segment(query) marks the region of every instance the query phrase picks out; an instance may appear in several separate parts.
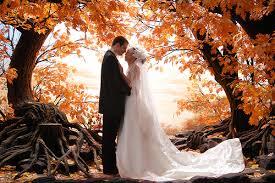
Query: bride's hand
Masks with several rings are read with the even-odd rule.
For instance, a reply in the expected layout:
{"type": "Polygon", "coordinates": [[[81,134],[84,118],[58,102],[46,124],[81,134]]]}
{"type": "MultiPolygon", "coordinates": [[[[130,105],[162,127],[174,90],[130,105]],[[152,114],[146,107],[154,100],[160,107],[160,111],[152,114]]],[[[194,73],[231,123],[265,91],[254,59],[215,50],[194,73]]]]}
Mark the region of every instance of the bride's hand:
{"type": "Polygon", "coordinates": [[[123,77],[126,82],[128,85],[128,86],[132,88],[130,79],[124,74],[123,73],[123,77]]]}

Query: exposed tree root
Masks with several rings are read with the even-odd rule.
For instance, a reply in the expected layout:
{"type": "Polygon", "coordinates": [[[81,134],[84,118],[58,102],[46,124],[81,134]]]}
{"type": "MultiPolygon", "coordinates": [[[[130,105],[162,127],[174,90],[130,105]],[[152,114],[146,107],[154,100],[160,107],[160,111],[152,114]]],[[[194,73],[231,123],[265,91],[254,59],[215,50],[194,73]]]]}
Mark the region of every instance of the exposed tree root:
{"type": "MultiPolygon", "coordinates": [[[[183,133],[175,134],[175,138],[171,139],[172,141],[180,150],[189,148],[195,150],[199,149],[201,153],[204,152],[210,148],[227,139],[232,137],[230,130],[229,130],[231,119],[227,118],[217,125],[203,127],[202,129],[194,131],[190,131],[183,133]],[[218,134],[221,136],[214,136],[218,134]]],[[[260,155],[269,153],[268,143],[270,140],[270,138],[274,138],[271,133],[272,132],[272,128],[270,124],[271,118],[261,120],[258,127],[253,127],[250,129],[241,133],[237,134],[242,144],[243,152],[245,156],[250,157],[255,157],[260,155]]]]}
{"type": "Polygon", "coordinates": [[[74,170],[75,168],[82,171],[87,177],[90,177],[89,169],[86,162],[94,162],[99,170],[100,168],[96,157],[101,156],[101,148],[100,141],[101,137],[95,132],[89,131],[76,123],[70,123],[67,119],[65,114],[58,110],[56,106],[50,104],[32,103],[25,103],[15,109],[16,118],[9,119],[1,123],[0,124],[0,137],[1,141],[0,146],[0,167],[6,165],[6,164],[15,165],[20,172],[15,177],[15,179],[20,177],[25,171],[35,171],[41,173],[45,170],[49,176],[55,174],[58,170],[62,173],[68,174],[74,170]],[[87,156],[82,156],[82,151],[85,147],[91,155],[87,160],[87,156]]]}

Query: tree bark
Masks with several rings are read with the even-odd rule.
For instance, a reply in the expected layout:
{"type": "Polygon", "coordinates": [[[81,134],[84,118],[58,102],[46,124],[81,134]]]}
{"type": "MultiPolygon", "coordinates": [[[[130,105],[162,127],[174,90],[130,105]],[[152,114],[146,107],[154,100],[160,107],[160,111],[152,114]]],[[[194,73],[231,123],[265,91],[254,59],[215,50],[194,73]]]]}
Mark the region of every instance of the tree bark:
{"type": "MultiPolygon", "coordinates": [[[[223,66],[221,66],[219,62],[218,57],[223,55],[218,53],[216,54],[212,54],[211,51],[211,45],[204,43],[202,48],[201,50],[203,54],[203,55],[207,61],[209,66],[213,69],[214,73],[215,79],[223,88],[229,101],[230,105],[232,120],[231,118],[230,130],[231,134],[233,137],[237,136],[236,132],[237,133],[247,130],[251,127],[250,126],[248,122],[250,116],[246,114],[243,110],[238,108],[238,106],[242,104],[242,100],[238,98],[243,94],[239,93],[238,95],[234,94],[233,90],[230,86],[232,82],[238,80],[238,72],[236,71],[233,73],[229,73],[222,75],[223,66]]],[[[225,54],[231,59],[231,63],[229,64],[237,64],[237,61],[234,61],[234,55],[232,55],[224,51],[224,55],[225,54]]],[[[197,36],[199,39],[203,39],[198,34],[197,36]]]]}
{"type": "Polygon", "coordinates": [[[17,70],[18,78],[14,79],[12,84],[8,83],[8,99],[9,103],[13,105],[14,107],[22,103],[26,102],[30,102],[34,100],[33,97],[31,86],[32,73],[35,66],[35,60],[38,53],[43,44],[50,32],[49,30],[46,34],[39,34],[31,30],[23,30],[22,33],[14,51],[11,58],[10,68],[14,68],[17,70]]]}
{"type": "Polygon", "coordinates": [[[270,113],[270,116],[275,116],[275,88],[273,85],[272,90],[272,94],[271,107],[272,109],[270,113]]]}

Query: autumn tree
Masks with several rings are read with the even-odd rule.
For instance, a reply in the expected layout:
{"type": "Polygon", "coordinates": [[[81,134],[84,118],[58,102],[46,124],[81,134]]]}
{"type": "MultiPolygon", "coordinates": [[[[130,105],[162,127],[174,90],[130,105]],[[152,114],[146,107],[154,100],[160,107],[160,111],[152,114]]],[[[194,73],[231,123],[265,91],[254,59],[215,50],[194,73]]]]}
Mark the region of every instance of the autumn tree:
{"type": "MultiPolygon", "coordinates": [[[[230,132],[224,135],[230,137],[241,137],[244,143],[244,147],[249,146],[257,140],[265,141],[271,131],[266,119],[271,109],[271,89],[274,84],[274,56],[272,52],[272,45],[274,26],[271,21],[274,19],[274,3],[267,1],[214,1],[151,1],[149,0],[141,2],[142,11],[139,16],[141,25],[147,34],[141,33],[141,38],[144,44],[155,58],[167,62],[178,63],[180,71],[190,70],[191,74],[191,78],[196,78],[206,72],[210,72],[225,93],[230,104],[231,118],[226,124],[222,124],[217,128],[224,129],[221,127],[227,124],[230,132]],[[248,133],[251,129],[254,132],[248,133]],[[263,130],[260,129],[265,125],[263,130]],[[152,50],[152,45],[155,45],[152,50]]],[[[263,143],[261,149],[267,149],[263,143]]],[[[202,139],[204,138],[203,132],[201,133],[202,139]]],[[[208,131],[204,134],[209,134],[208,131]]]]}
{"type": "MultiPolygon", "coordinates": [[[[73,1],[62,0],[52,1],[54,0],[43,1],[20,0],[8,1],[0,1],[0,19],[2,24],[6,26],[11,26],[20,32],[19,39],[15,44],[10,44],[11,48],[2,47],[1,52],[1,63],[10,57],[9,69],[4,73],[7,80],[8,95],[7,99],[9,103],[14,109],[15,118],[6,119],[0,126],[0,137],[2,141],[0,147],[0,166],[5,164],[14,162],[22,171],[14,178],[16,178],[26,171],[32,170],[38,166],[40,170],[47,168],[49,175],[54,174],[60,167],[64,167],[64,172],[69,173],[71,169],[71,166],[75,166],[89,176],[89,170],[87,164],[80,155],[82,146],[87,143],[95,161],[100,150],[100,144],[96,141],[96,137],[77,123],[70,123],[67,119],[66,115],[62,112],[53,104],[45,104],[39,102],[49,102],[49,98],[44,95],[40,95],[36,93],[36,89],[41,92],[43,88],[39,80],[42,74],[52,74],[50,70],[45,69],[38,71],[34,76],[37,83],[32,89],[32,78],[34,69],[38,62],[50,60],[50,57],[60,54],[66,55],[77,50],[76,42],[61,46],[67,43],[67,38],[60,36],[61,39],[56,41],[57,47],[48,48],[43,45],[56,26],[61,23],[65,25],[68,37],[73,29],[82,32],[93,41],[84,40],[86,45],[93,44],[100,46],[110,42],[115,35],[127,33],[125,24],[127,17],[127,12],[133,13],[133,10],[127,11],[132,7],[126,6],[124,2],[116,1],[101,1],[71,0],[73,1]],[[73,160],[75,164],[68,164],[69,159],[73,160]],[[55,164],[52,160],[56,159],[55,164]]],[[[70,95],[62,85],[57,86],[45,85],[45,82],[43,87],[48,87],[49,91],[56,96],[52,87],[58,88],[65,93],[59,93],[65,95],[71,100],[70,95]]],[[[2,29],[1,40],[4,44],[10,41],[8,34],[10,27],[2,29]]],[[[83,89],[83,86],[72,85],[67,87],[76,87],[80,93],[83,89]]],[[[60,106],[65,111],[67,104],[63,103],[63,108],[60,106]]],[[[62,75],[59,77],[66,77],[66,72],[62,75]]],[[[84,104],[80,108],[86,109],[84,104]]],[[[61,100],[64,96],[56,99],[61,100]]],[[[76,116],[72,112],[71,116],[76,116]]]]}
{"type": "MultiPolygon", "coordinates": [[[[81,55],[81,51],[98,50],[91,42],[83,37],[70,40],[70,37],[67,32],[61,31],[62,26],[59,28],[54,30],[48,38],[40,50],[36,60],[32,80],[32,90],[35,102],[52,103],[57,106],[74,121],[78,121],[88,129],[98,128],[101,123],[100,117],[97,111],[97,97],[88,94],[85,86],[74,81],[73,75],[77,70],[65,62],[62,62],[62,59],[69,55],[76,55],[81,58],[86,62],[85,58],[81,55]]],[[[2,53],[2,57],[6,56],[4,61],[2,61],[1,70],[2,81],[1,84],[1,115],[2,119],[11,117],[12,111],[11,107],[8,105],[6,79],[8,82],[12,82],[13,78],[17,76],[16,70],[7,68],[10,61],[10,57],[20,36],[20,32],[14,28],[6,25],[2,30],[8,30],[6,34],[6,42],[2,41],[2,46],[1,50],[9,50],[9,53],[7,52],[2,53]]],[[[90,35],[88,39],[93,39],[90,35]]]]}
{"type": "Polygon", "coordinates": [[[36,66],[33,73],[32,89],[35,101],[46,103],[53,103],[73,121],[76,121],[84,126],[89,130],[100,127],[101,120],[97,107],[98,97],[88,93],[84,83],[79,83],[74,80],[74,75],[77,71],[77,69],[68,65],[71,59],[66,62],[61,60],[69,55],[71,56],[75,55],[84,61],[82,62],[89,62],[81,54],[82,51],[98,51],[100,49],[96,47],[92,41],[96,39],[92,36],[83,34],[79,37],[75,38],[72,41],[68,32],[60,30],[63,26],[54,30],[50,37],[47,38],[47,43],[43,45],[36,60],[36,66]]]}

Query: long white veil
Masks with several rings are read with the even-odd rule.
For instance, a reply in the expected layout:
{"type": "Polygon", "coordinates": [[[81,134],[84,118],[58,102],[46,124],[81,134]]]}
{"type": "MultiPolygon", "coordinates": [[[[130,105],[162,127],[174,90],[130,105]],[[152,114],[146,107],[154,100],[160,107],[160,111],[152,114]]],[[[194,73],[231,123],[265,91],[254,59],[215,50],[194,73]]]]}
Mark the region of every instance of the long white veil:
{"type": "MultiPolygon", "coordinates": [[[[136,97],[137,97],[135,101],[139,103],[135,106],[143,106],[142,109],[140,107],[137,111],[139,117],[147,119],[147,115],[150,115],[149,119],[153,118],[151,119],[153,120],[149,122],[155,125],[154,126],[154,127],[159,130],[160,125],[158,123],[158,117],[155,105],[154,98],[151,91],[149,78],[148,73],[148,68],[146,63],[145,62],[146,57],[143,51],[139,49],[135,48],[134,49],[134,55],[136,59],[134,64],[133,64],[128,68],[127,75],[132,83],[132,95],[136,97]]],[[[145,129],[148,124],[144,124],[145,129]]]]}

